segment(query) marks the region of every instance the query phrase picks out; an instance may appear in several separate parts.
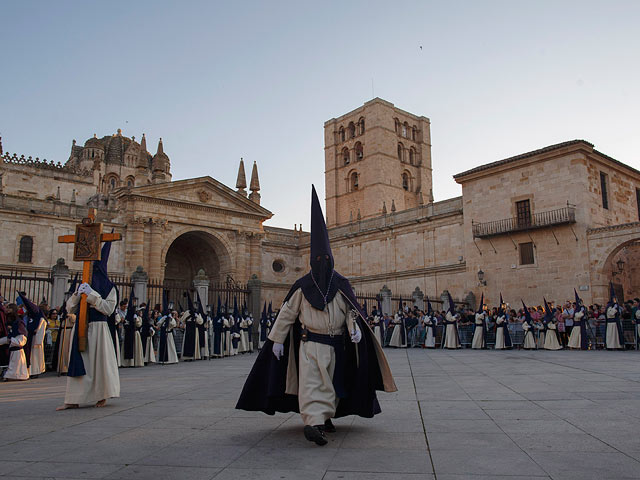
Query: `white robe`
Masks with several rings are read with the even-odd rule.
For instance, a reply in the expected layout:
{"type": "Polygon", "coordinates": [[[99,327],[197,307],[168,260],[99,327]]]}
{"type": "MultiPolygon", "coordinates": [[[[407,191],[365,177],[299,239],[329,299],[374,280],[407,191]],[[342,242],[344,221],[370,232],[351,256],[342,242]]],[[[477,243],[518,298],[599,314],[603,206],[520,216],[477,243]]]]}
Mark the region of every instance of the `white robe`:
{"type": "Polygon", "coordinates": [[[176,321],[172,318],[169,323],[169,327],[167,330],[167,362],[164,363],[173,364],[178,363],[178,358],[172,331],[177,325],[176,321]]]}
{"type": "MultiPolygon", "coordinates": [[[[29,368],[28,370],[24,348],[16,351],[10,352],[9,365],[5,373],[3,378],[13,380],[29,380],[29,368]]],[[[9,347],[24,347],[27,342],[27,335],[18,335],[10,339],[7,337],[0,338],[0,345],[9,345],[9,347]]]]}
{"type": "Polygon", "coordinates": [[[146,341],[145,352],[145,357],[144,359],[145,363],[156,363],[156,359],[153,344],[153,334],[151,334],[147,337],[146,341]]]}
{"type": "MultiPolygon", "coordinates": [[[[106,321],[90,322],[87,329],[87,348],[81,354],[86,372],[85,376],[75,377],[67,377],[67,385],[65,399],[65,404],[92,404],[102,400],[120,396],[120,383],[117,362],[109,327],[106,321]]],[[[94,308],[104,315],[108,316],[116,309],[117,300],[116,289],[113,287],[107,298],[103,299],[100,295],[94,292],[87,296],[87,301],[89,308],[94,308]]],[[[78,309],[81,296],[75,293],[67,300],[67,311],[75,313],[78,309]]]]}
{"type": "Polygon", "coordinates": [[[432,326],[434,321],[430,316],[426,316],[424,320],[425,332],[425,339],[424,346],[427,348],[435,348],[435,337],[433,333],[433,329],[432,326]]]}
{"type": "Polygon", "coordinates": [[[44,373],[46,368],[45,363],[44,349],[43,346],[47,323],[44,318],[41,317],[36,331],[34,335],[31,347],[29,372],[30,376],[38,375],[44,373]]]}
{"type": "MultiPolygon", "coordinates": [[[[444,348],[451,349],[458,349],[461,345],[460,346],[458,335],[456,335],[457,319],[456,317],[456,324],[446,324],[446,330],[445,343],[444,348]]],[[[452,322],[455,317],[449,312],[447,312],[446,317],[447,321],[452,322]]]]}
{"type": "MultiPolygon", "coordinates": [[[[507,318],[503,315],[497,317],[496,322],[496,337],[494,349],[506,349],[505,340],[504,329],[498,327],[505,323],[507,318]]],[[[508,329],[508,326],[503,327],[508,329]]]]}
{"type": "Polygon", "coordinates": [[[484,317],[484,313],[480,314],[476,313],[475,318],[475,329],[472,342],[472,349],[482,349],[483,347],[484,334],[483,321],[484,317]]]}
{"type": "Polygon", "coordinates": [[[210,354],[210,350],[209,341],[210,337],[209,333],[210,321],[208,317],[207,316],[207,320],[203,323],[205,323],[204,334],[204,347],[201,348],[201,357],[204,359],[209,358],[210,354]]]}
{"type": "MultiPolygon", "coordinates": [[[[248,335],[248,331],[240,330],[240,336],[239,353],[245,353],[251,351],[248,335]]],[[[252,322],[248,316],[240,321],[240,328],[251,328],[252,322]]]]}
{"type": "Polygon", "coordinates": [[[122,317],[118,314],[116,314],[115,317],[116,331],[116,335],[115,350],[117,363],[118,367],[122,366],[121,352],[120,347],[119,335],[118,334],[119,329],[119,325],[122,321],[122,317]]]}
{"type": "MultiPolygon", "coordinates": [[[[606,343],[605,347],[608,349],[620,349],[624,347],[620,343],[618,333],[618,326],[616,322],[606,323],[606,343]]],[[[607,310],[606,315],[609,320],[615,318],[617,311],[617,307],[608,307],[607,310]]]]}

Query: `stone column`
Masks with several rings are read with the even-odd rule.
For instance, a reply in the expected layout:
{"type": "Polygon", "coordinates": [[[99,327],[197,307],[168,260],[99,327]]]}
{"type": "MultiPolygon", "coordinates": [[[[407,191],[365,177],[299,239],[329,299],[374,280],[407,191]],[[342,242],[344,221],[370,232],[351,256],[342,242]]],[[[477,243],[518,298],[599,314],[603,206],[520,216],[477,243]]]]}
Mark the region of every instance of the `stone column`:
{"type": "Polygon", "coordinates": [[[164,273],[164,266],[161,249],[162,249],[163,239],[162,234],[167,223],[167,221],[163,219],[155,220],[150,224],[150,238],[149,259],[148,266],[150,279],[151,278],[155,280],[162,278],[164,273]]]}
{"type": "Polygon", "coordinates": [[[143,219],[137,218],[132,220],[127,227],[127,234],[125,237],[126,246],[125,248],[126,270],[130,271],[135,268],[144,265],[144,228],[143,219]]]}
{"type": "Polygon", "coordinates": [[[134,273],[132,274],[131,279],[133,286],[135,296],[137,299],[137,306],[147,302],[147,294],[148,274],[144,270],[142,266],[138,265],[134,273]]]}
{"type": "Polygon", "coordinates": [[[254,346],[257,350],[258,339],[259,340],[258,332],[261,313],[261,281],[256,274],[253,274],[247,284],[249,290],[248,301],[248,307],[249,311],[253,316],[254,322],[252,328],[252,337],[254,346]]]}
{"type": "Polygon", "coordinates": [[[51,307],[57,309],[61,307],[66,299],[65,294],[68,288],[67,286],[70,278],[70,272],[68,267],[65,263],[64,258],[59,258],[56,263],[56,265],[52,267],[53,284],[51,298],[49,303],[51,307]]]}
{"type": "Polygon", "coordinates": [[[417,286],[412,294],[412,298],[414,306],[417,306],[419,310],[424,310],[424,293],[420,291],[422,290],[418,287],[417,286]]]}
{"type": "MultiPolygon", "coordinates": [[[[208,304],[208,299],[209,279],[205,273],[204,269],[199,269],[196,275],[193,280],[193,285],[197,292],[203,307],[206,311],[206,307],[208,304]]],[[[197,297],[193,300],[197,302],[197,297]]],[[[194,308],[199,308],[196,304],[194,308]]]]}
{"type": "Polygon", "coordinates": [[[382,313],[385,315],[391,315],[392,308],[391,301],[392,293],[390,289],[384,284],[380,291],[381,305],[382,313]]]}

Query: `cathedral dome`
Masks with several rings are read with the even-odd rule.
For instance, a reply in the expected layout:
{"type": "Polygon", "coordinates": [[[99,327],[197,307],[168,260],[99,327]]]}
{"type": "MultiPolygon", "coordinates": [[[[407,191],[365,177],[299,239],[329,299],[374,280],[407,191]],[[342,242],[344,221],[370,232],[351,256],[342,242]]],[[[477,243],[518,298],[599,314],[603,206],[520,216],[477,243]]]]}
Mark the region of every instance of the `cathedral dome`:
{"type": "Polygon", "coordinates": [[[100,139],[99,140],[95,134],[94,135],[94,136],[86,141],[84,145],[85,148],[89,147],[90,148],[98,148],[102,150],[104,150],[105,149],[103,144],[100,139]]]}

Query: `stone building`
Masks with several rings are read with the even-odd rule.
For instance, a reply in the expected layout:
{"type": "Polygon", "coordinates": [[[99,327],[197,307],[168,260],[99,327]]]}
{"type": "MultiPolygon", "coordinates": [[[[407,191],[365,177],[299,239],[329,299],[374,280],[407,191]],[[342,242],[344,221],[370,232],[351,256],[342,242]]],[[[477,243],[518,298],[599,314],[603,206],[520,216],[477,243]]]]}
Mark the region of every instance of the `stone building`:
{"type": "MultiPolygon", "coordinates": [[[[571,298],[575,287],[587,302],[605,302],[610,280],[624,297],[640,296],[640,171],[600,153],[587,141],[573,140],[470,169],[455,176],[462,189],[462,196],[437,202],[433,201],[430,120],[399,109],[378,97],[351,112],[325,122],[325,175],[327,220],[338,270],[360,291],[398,295],[439,300],[447,289],[455,299],[472,302],[483,293],[490,304],[496,304],[501,291],[509,303],[541,304],[543,296],[558,301],[571,298]]],[[[74,270],[71,246],[56,243],[57,236],[69,233],[90,207],[98,207],[98,219],[123,235],[123,241],[113,244],[110,271],[128,276],[135,271],[157,281],[188,285],[195,281],[252,283],[260,298],[253,308],[270,299],[277,307],[292,283],[308,269],[309,235],[296,226],[293,230],[263,225],[273,214],[261,205],[258,171],[255,162],[247,185],[244,162],[240,162],[235,190],[210,177],[172,181],[169,158],[160,139],[155,156],[147,151],[144,134],[139,144],[119,131],[115,135],[90,139],[81,147],[73,143],[69,159],[64,165],[5,154],[0,150],[0,268],[48,272],[60,257],[74,270]]]]}

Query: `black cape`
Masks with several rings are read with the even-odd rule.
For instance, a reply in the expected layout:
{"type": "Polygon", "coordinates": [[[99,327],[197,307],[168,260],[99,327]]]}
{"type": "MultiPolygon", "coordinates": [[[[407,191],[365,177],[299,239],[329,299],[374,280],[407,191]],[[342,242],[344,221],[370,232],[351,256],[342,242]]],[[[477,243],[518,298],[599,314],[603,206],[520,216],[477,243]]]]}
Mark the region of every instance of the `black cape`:
{"type": "MultiPolygon", "coordinates": [[[[366,322],[366,318],[359,305],[347,279],[335,272],[333,280],[342,295],[359,314],[356,321],[362,333],[362,340],[357,344],[352,343],[347,334],[345,340],[345,352],[343,379],[346,390],[346,397],[340,398],[335,417],[354,415],[370,418],[381,411],[375,392],[384,390],[382,376],[376,356],[375,345],[376,340],[366,322]],[[356,347],[358,352],[359,364],[356,359],[356,347]]],[[[279,361],[272,353],[273,342],[267,339],[257,358],[245,384],[236,406],[238,410],[261,411],[272,416],[276,412],[299,412],[298,396],[285,394],[289,349],[291,334],[284,343],[284,354],[279,361]]],[[[295,359],[297,365],[300,339],[300,323],[297,319],[293,326],[293,335],[295,359]]],[[[285,302],[309,280],[310,275],[305,275],[294,284],[285,298],[285,302]]]]}

